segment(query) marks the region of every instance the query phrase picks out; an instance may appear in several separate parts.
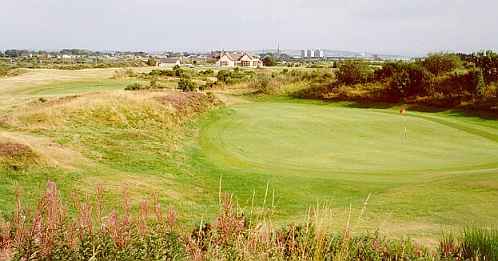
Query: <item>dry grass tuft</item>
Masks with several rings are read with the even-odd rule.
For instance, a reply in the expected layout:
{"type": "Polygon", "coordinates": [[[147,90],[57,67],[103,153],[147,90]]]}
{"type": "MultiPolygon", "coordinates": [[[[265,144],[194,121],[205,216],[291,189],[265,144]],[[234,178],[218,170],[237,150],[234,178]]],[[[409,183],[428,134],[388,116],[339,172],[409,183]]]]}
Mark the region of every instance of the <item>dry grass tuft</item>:
{"type": "Polygon", "coordinates": [[[14,170],[21,170],[26,168],[35,164],[39,161],[39,156],[33,150],[30,146],[24,144],[7,141],[8,142],[0,142],[0,168],[6,168],[14,170]]]}

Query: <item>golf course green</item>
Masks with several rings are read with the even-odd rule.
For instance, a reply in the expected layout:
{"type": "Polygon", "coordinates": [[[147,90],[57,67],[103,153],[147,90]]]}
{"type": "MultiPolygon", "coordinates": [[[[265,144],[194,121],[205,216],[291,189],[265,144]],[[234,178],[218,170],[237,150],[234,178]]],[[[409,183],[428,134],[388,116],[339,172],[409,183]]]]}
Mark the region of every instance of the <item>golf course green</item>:
{"type": "Polygon", "coordinates": [[[494,141],[467,131],[425,118],[362,109],[340,108],[313,105],[285,104],[252,104],[234,107],[234,114],[217,122],[207,131],[208,139],[228,164],[232,162],[242,162],[248,166],[270,171],[277,169],[284,171],[305,171],[312,175],[332,175],[336,173],[379,173],[400,172],[417,173],[437,170],[442,171],[466,169],[480,169],[488,167],[497,167],[498,144],[494,141]]]}
{"type": "MultiPolygon", "coordinates": [[[[255,193],[261,203],[263,195],[268,193],[268,186],[279,214],[287,220],[298,219],[309,206],[323,203],[340,213],[350,206],[359,213],[368,197],[368,214],[365,218],[369,223],[388,231],[402,229],[406,232],[412,228],[416,232],[440,231],[442,225],[497,224],[498,210],[492,206],[498,205],[498,122],[491,120],[440,113],[409,112],[402,116],[397,109],[374,109],[356,108],[340,104],[313,104],[296,101],[278,102],[244,102],[212,113],[204,122],[200,137],[200,147],[194,155],[195,164],[202,167],[202,172],[212,179],[212,184],[222,176],[224,190],[234,193],[242,203],[250,204],[255,193]]],[[[341,219],[338,214],[335,222],[341,219]]]]}

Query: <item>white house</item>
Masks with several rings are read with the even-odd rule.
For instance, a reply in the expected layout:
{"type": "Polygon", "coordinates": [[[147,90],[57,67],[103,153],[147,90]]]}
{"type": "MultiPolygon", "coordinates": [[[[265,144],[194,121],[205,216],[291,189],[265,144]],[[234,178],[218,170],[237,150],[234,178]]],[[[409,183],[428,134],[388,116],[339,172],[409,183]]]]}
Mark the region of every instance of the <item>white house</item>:
{"type": "Polygon", "coordinates": [[[222,53],[219,60],[216,63],[217,66],[222,67],[238,67],[236,66],[245,67],[259,67],[263,65],[262,61],[258,58],[250,55],[246,53],[222,53]]]}

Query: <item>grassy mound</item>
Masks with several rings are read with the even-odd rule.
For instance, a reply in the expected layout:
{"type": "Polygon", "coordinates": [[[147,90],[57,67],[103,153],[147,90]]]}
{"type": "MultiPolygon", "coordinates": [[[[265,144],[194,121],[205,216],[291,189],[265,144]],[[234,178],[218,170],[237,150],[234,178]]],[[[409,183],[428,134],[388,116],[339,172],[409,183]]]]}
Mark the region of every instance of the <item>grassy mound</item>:
{"type": "MultiPolygon", "coordinates": [[[[4,211],[12,207],[13,193],[18,186],[29,187],[28,193],[35,193],[41,189],[40,185],[50,179],[62,182],[60,187],[65,191],[85,191],[96,184],[106,184],[113,188],[126,184],[130,186],[130,193],[144,193],[148,191],[161,191],[161,198],[168,201],[178,199],[184,196],[183,187],[178,185],[170,173],[176,164],[171,156],[182,146],[182,142],[189,133],[190,127],[197,115],[219,104],[215,97],[202,93],[187,94],[179,92],[123,92],[98,93],[61,97],[52,97],[37,98],[6,115],[3,120],[5,132],[17,137],[36,148],[42,158],[53,164],[30,170],[26,175],[12,175],[8,172],[0,171],[4,178],[5,183],[0,186],[0,193],[6,197],[0,201],[8,203],[0,209],[4,211]],[[173,103],[174,99],[183,102],[173,103]]],[[[115,200],[120,197],[115,193],[115,200]]]]}

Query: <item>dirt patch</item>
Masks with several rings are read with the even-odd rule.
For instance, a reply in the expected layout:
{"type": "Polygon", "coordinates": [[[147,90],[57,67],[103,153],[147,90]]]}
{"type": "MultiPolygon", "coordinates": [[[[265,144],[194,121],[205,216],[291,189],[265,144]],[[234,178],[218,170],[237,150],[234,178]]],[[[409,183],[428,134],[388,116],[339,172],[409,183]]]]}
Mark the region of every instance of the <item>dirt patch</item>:
{"type": "Polygon", "coordinates": [[[35,154],[29,146],[22,144],[7,142],[5,143],[0,143],[0,157],[19,158],[31,157],[35,155],[35,154]]]}
{"type": "Polygon", "coordinates": [[[41,97],[32,102],[31,104],[35,105],[39,105],[42,104],[46,106],[59,105],[69,102],[78,98],[82,96],[80,95],[68,95],[70,96],[57,97],[59,98],[52,99],[41,97]]]}

